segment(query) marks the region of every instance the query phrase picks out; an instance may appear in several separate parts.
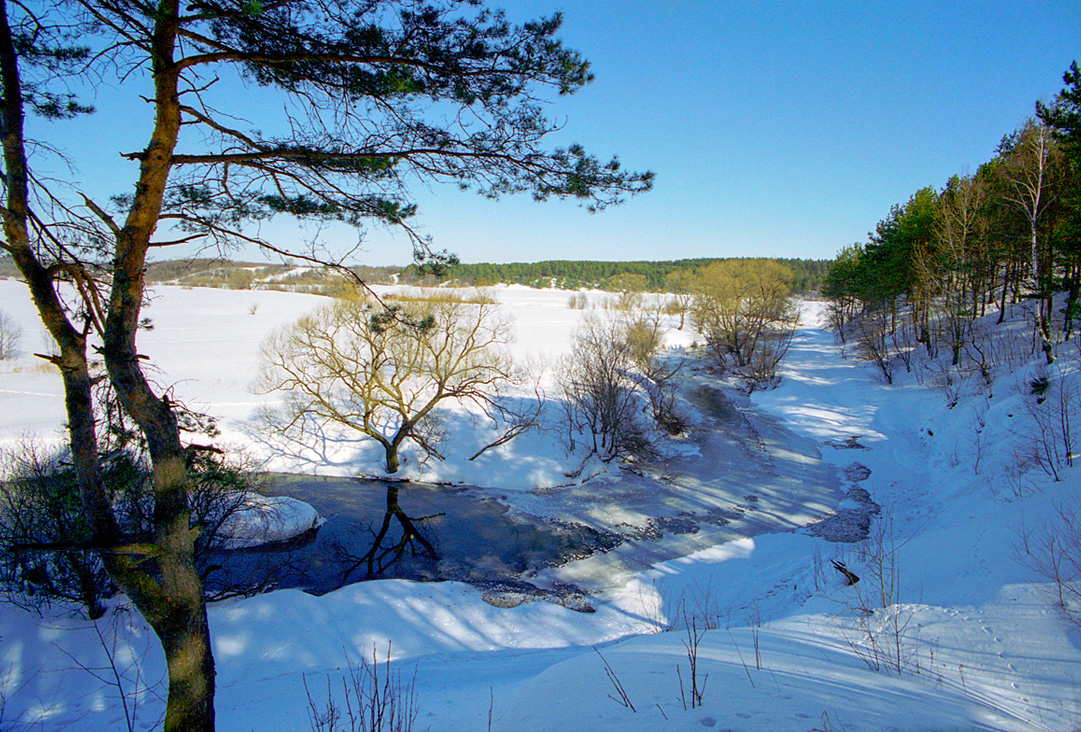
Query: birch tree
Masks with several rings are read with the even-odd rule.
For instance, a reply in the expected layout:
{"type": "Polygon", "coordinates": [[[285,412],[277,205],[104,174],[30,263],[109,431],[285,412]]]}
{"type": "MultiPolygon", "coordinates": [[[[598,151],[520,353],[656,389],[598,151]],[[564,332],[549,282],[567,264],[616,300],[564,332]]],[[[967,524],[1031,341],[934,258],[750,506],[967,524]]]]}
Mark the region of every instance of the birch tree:
{"type": "Polygon", "coordinates": [[[1028,225],[1031,274],[1039,301],[1039,308],[1037,328],[1047,363],[1054,362],[1053,341],[1051,331],[1051,314],[1053,310],[1054,276],[1053,250],[1049,237],[1044,235],[1041,228],[1046,223],[1047,215],[1058,194],[1055,186],[1059,163],[1060,152],[1048,127],[1035,121],[1029,121],[1013,135],[1006,138],[1000,147],[1003,164],[1000,169],[1007,184],[1004,188],[1004,199],[1024,217],[1028,225]]]}

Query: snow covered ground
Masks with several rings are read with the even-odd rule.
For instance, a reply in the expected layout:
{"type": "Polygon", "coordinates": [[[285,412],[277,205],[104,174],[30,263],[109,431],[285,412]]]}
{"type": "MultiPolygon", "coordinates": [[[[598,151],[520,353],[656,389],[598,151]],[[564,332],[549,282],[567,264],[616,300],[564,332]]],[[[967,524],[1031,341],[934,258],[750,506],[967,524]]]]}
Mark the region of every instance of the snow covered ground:
{"type": "MultiPolygon", "coordinates": [[[[352,585],[318,598],[291,589],[210,607],[218,676],[218,725],[221,730],[309,730],[307,685],[318,705],[359,659],[390,655],[405,680],[415,678],[417,730],[942,730],[951,729],[1060,730],[1081,728],[1081,639],[1053,605],[1053,587],[1022,561],[1022,537],[1035,535],[1062,500],[1077,500],[1078,478],[1068,469],[1057,484],[1039,472],[1016,475],[1014,449],[1033,435],[1026,384],[1038,372],[1032,362],[997,376],[992,389],[974,381],[931,388],[906,375],[886,387],[865,364],[846,359],[820,323],[821,307],[810,303],[777,389],[736,404],[747,420],[729,428],[702,418],[720,436],[667,446],[667,468],[636,475],[614,469],[582,485],[565,476],[582,465],[581,455],[565,455],[554,432],[532,433],[471,464],[469,416],[449,420],[452,445],[465,440],[461,454],[437,464],[405,463],[408,476],[473,484],[528,512],[611,525],[686,515],[740,502],[748,509],[725,543],[698,547],[686,536],[655,553],[645,539],[531,579],[535,582],[575,582],[591,591],[595,613],[581,613],[546,601],[496,608],[467,584],[378,581],[352,585]],[[836,508],[861,512],[861,487],[882,507],[868,543],[832,543],[798,527],[836,508]],[[692,705],[688,651],[696,633],[699,704],[692,705]],[[891,607],[867,616],[857,606],[886,589],[891,607]],[[845,587],[830,561],[841,561],[863,578],[856,587],[845,587]],[[876,583],[877,568],[899,583],[876,583]]],[[[258,346],[270,331],[322,302],[321,298],[280,293],[160,289],[147,312],[155,327],[141,334],[141,347],[160,371],[158,381],[190,406],[218,416],[224,445],[246,449],[275,469],[342,475],[379,472],[377,452],[345,435],[329,435],[318,451],[286,451],[259,436],[254,412],[275,398],[248,390],[258,367],[258,346]]],[[[40,617],[4,603],[0,608],[0,670],[4,728],[118,730],[133,715],[136,729],[153,729],[162,714],[163,662],[155,640],[135,614],[122,611],[95,625],[57,610],[40,617]]],[[[28,355],[0,365],[0,442],[11,447],[27,436],[54,436],[63,420],[59,380],[28,355]]],[[[567,349],[579,311],[567,308],[569,293],[500,287],[498,295],[517,319],[516,357],[550,365],[567,349]]],[[[46,348],[21,285],[0,280],[0,308],[23,325],[26,352],[46,348]]],[[[1067,346],[1052,377],[1077,366],[1077,349],[1067,346]]],[[[692,336],[673,330],[671,345],[686,345],[692,336]]]]}

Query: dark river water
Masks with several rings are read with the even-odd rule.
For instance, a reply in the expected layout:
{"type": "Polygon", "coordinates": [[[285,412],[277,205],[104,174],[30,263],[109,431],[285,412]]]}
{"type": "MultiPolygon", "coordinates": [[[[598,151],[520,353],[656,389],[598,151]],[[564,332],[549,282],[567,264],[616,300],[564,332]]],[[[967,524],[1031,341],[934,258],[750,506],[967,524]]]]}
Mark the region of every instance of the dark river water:
{"type": "Polygon", "coordinates": [[[621,538],[585,527],[510,514],[505,506],[465,488],[310,476],[277,475],[259,490],[265,494],[290,496],[311,504],[327,522],[320,528],[288,543],[220,553],[213,559],[223,567],[213,577],[220,584],[268,583],[268,588],[297,588],[320,595],[349,583],[371,579],[394,578],[429,581],[458,580],[478,585],[517,584],[523,574],[564,563],[617,545],[621,538]],[[388,492],[398,499],[388,511],[388,492]]]}

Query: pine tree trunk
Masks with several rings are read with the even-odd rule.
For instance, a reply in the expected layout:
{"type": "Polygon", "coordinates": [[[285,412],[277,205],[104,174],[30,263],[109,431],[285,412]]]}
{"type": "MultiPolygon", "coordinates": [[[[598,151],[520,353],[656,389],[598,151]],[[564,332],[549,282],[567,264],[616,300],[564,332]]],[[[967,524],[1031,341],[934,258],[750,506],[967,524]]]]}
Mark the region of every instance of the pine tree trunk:
{"type": "Polygon", "coordinates": [[[158,223],[180,127],[179,70],[173,60],[178,24],[178,0],[162,0],[153,32],[152,57],[156,113],[153,134],[140,160],[139,182],[122,229],[116,233],[114,269],[103,338],[103,351],[110,380],[126,413],[141,429],[151,461],[154,498],[154,544],[161,585],[151,584],[123,561],[114,562],[115,567],[130,583],[125,589],[161,639],[168,669],[169,689],[164,732],[194,731],[209,732],[214,728],[214,667],[202,583],[194,564],[194,535],[190,527],[188,456],[182,443],[176,414],[168,397],[155,394],[142,370],[135,342],[144,294],[146,255],[158,223]]]}

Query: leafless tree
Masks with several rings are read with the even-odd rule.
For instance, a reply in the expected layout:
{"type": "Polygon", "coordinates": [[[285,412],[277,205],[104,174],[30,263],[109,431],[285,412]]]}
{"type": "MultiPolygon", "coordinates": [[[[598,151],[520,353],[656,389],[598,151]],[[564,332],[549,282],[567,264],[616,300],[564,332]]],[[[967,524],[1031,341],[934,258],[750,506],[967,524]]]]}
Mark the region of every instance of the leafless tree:
{"type": "Polygon", "coordinates": [[[12,317],[0,310],[0,360],[5,360],[13,358],[17,355],[19,346],[22,338],[22,330],[12,317]]]}
{"type": "Polygon", "coordinates": [[[695,296],[693,313],[696,326],[705,338],[710,353],[718,366],[741,375],[751,387],[774,383],[777,366],[786,354],[798,324],[799,314],[788,285],[792,273],[781,264],[768,260],[731,260],[710,265],[697,273],[692,285],[695,296]]]}
{"type": "Polygon", "coordinates": [[[651,426],[640,418],[643,412],[651,410],[656,423],[675,434],[683,428],[676,408],[671,388],[679,366],[654,360],[654,352],[659,344],[659,332],[646,320],[589,313],[583,320],[575,337],[572,349],[561,370],[560,381],[569,430],[586,432],[592,442],[592,450],[606,460],[622,457],[650,457],[657,451],[649,434],[651,426]]]}
{"type": "Polygon", "coordinates": [[[500,317],[498,305],[490,302],[474,303],[451,300],[406,303],[388,311],[371,299],[342,300],[307,316],[271,338],[262,348],[264,367],[260,382],[264,390],[285,392],[288,401],[274,424],[283,432],[303,434],[313,426],[340,425],[357,431],[383,446],[387,471],[394,474],[400,467],[399,447],[409,440],[430,455],[441,458],[440,447],[426,432],[436,407],[446,400],[475,402],[485,407],[493,403],[496,390],[513,379],[512,365],[504,347],[511,337],[509,322],[500,317]]]}
{"type": "Polygon", "coordinates": [[[1048,236],[1044,235],[1042,227],[1049,208],[1057,197],[1057,178],[1061,164],[1061,152],[1049,128],[1038,121],[1029,121],[1003,144],[1001,152],[1004,162],[1001,173],[1006,182],[1004,198],[1023,214],[1029,226],[1029,236],[1031,273],[1040,301],[1038,332],[1047,363],[1052,363],[1054,359],[1051,320],[1054,287],[1052,281],[1054,273],[1053,248],[1048,236]]]}

